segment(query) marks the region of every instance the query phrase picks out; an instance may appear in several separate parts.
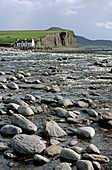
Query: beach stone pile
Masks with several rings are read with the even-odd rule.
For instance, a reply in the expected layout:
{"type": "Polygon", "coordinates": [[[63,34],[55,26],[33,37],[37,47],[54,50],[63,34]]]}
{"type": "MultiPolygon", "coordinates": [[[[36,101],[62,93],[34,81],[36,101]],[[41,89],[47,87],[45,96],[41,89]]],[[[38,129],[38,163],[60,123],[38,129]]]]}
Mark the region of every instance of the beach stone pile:
{"type": "MultiPolygon", "coordinates": [[[[89,94],[83,94],[83,97],[77,100],[76,101],[75,96],[70,97],[66,97],[63,95],[64,91],[60,84],[50,85],[50,81],[55,74],[59,73],[60,69],[57,67],[49,67],[46,71],[41,74],[42,77],[40,79],[32,80],[32,74],[29,72],[20,71],[16,72],[11,70],[9,77],[5,72],[1,72],[0,77],[0,88],[1,92],[0,99],[0,130],[1,136],[8,138],[7,142],[1,140],[0,145],[0,150],[2,154],[10,159],[19,159],[26,158],[29,156],[34,165],[36,164],[41,166],[46,169],[50,166],[50,170],[70,170],[74,169],[81,170],[102,170],[104,165],[110,163],[110,157],[101,153],[100,149],[93,143],[97,135],[96,128],[92,125],[95,123],[99,126],[101,122],[102,122],[108,126],[108,128],[112,127],[112,112],[106,112],[106,114],[101,113],[98,111],[96,103],[89,97],[89,94]],[[39,93],[33,95],[33,90],[39,93]],[[27,93],[29,89],[30,89],[30,93],[27,93]],[[81,117],[82,115],[87,117],[81,117]],[[41,92],[43,92],[41,96],[41,92]],[[84,145],[81,143],[85,143],[84,145]]],[[[11,169],[15,167],[14,162],[11,166],[11,169]]],[[[99,63],[95,63],[95,65],[100,66],[99,63]]],[[[96,95],[100,94],[92,92],[96,95]]],[[[66,58],[62,60],[66,61],[66,58]]]]}

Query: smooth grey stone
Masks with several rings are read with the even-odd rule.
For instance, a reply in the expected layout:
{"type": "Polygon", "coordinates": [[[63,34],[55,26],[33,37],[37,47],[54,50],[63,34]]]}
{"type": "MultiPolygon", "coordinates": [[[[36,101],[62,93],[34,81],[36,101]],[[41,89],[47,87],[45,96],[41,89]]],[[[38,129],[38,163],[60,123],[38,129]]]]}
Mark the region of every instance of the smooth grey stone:
{"type": "Polygon", "coordinates": [[[7,86],[8,88],[13,89],[19,89],[19,87],[16,83],[12,82],[10,83],[8,83],[7,86]]]}
{"type": "Polygon", "coordinates": [[[55,168],[54,166],[54,170],[72,170],[72,169],[69,164],[70,163],[65,163],[67,162],[63,163],[59,163],[55,168]]]}
{"type": "Polygon", "coordinates": [[[86,111],[88,112],[87,113],[91,116],[93,116],[97,117],[98,115],[98,114],[95,110],[91,109],[86,111]]]}
{"type": "Polygon", "coordinates": [[[22,114],[24,116],[29,116],[34,115],[34,113],[32,109],[30,107],[26,106],[20,106],[18,109],[18,113],[22,114]]]}
{"type": "Polygon", "coordinates": [[[73,105],[73,102],[69,99],[61,99],[60,101],[59,99],[59,104],[65,107],[68,107],[73,105]]]}
{"type": "Polygon", "coordinates": [[[80,147],[76,146],[73,146],[69,148],[80,154],[85,151],[84,150],[84,149],[80,147]]]}
{"type": "Polygon", "coordinates": [[[60,91],[60,88],[59,87],[55,85],[56,86],[53,85],[51,89],[51,91],[55,93],[60,91]]]}
{"type": "Polygon", "coordinates": [[[102,168],[99,162],[95,161],[91,162],[93,163],[93,166],[95,170],[101,170],[102,168]]]}
{"type": "Polygon", "coordinates": [[[46,154],[49,155],[53,156],[54,155],[60,154],[62,149],[63,149],[61,146],[57,145],[52,145],[48,147],[45,151],[46,154]]]}
{"type": "Polygon", "coordinates": [[[31,77],[31,73],[28,72],[23,75],[26,77],[31,77]]]}
{"type": "Polygon", "coordinates": [[[88,160],[78,160],[77,162],[76,160],[76,165],[79,170],[94,170],[92,163],[88,160]]]}
{"type": "Polygon", "coordinates": [[[46,124],[45,131],[48,136],[55,137],[60,137],[68,135],[67,134],[55,121],[51,120],[52,121],[46,122],[46,124]]]}
{"type": "Polygon", "coordinates": [[[44,163],[50,162],[50,160],[41,155],[37,154],[35,154],[33,160],[34,158],[34,161],[38,162],[36,163],[41,162],[46,162],[44,163]]]}
{"type": "Polygon", "coordinates": [[[17,73],[16,76],[18,79],[24,79],[24,75],[23,74],[17,73]]]}
{"type": "Polygon", "coordinates": [[[66,114],[67,110],[60,107],[56,107],[58,108],[55,108],[55,110],[58,116],[62,117],[66,117],[66,114]]]}
{"type": "Polygon", "coordinates": [[[69,128],[69,130],[70,130],[78,135],[79,135],[86,138],[93,138],[95,134],[95,130],[91,127],[87,126],[85,127],[73,128],[69,128]]]}
{"type": "Polygon", "coordinates": [[[82,101],[78,101],[77,104],[79,107],[84,108],[85,108],[89,106],[88,103],[82,101]]]}
{"type": "Polygon", "coordinates": [[[78,142],[74,139],[72,139],[69,144],[71,146],[77,145],[78,142]]]}
{"type": "Polygon", "coordinates": [[[108,112],[104,114],[103,117],[104,120],[112,120],[112,113],[108,112]]]}
{"type": "Polygon", "coordinates": [[[96,161],[104,163],[108,163],[110,161],[108,157],[103,155],[91,154],[86,154],[88,153],[84,154],[83,153],[83,158],[88,159],[94,161],[96,161]]]}
{"type": "Polygon", "coordinates": [[[33,95],[27,94],[26,94],[24,98],[26,100],[31,101],[35,101],[36,99],[33,95]]]}
{"type": "Polygon", "coordinates": [[[67,119],[69,117],[71,117],[75,119],[77,116],[74,112],[70,111],[67,111],[66,114],[67,119]]]}
{"type": "Polygon", "coordinates": [[[62,149],[60,156],[63,158],[74,161],[79,160],[81,159],[81,155],[77,153],[71,149],[67,148],[63,148],[65,149],[62,149]]]}
{"type": "Polygon", "coordinates": [[[46,149],[45,141],[42,141],[39,136],[33,135],[19,134],[20,135],[16,135],[12,138],[11,143],[12,148],[17,152],[23,154],[31,154],[40,153],[44,150],[46,149]]]}
{"type": "Polygon", "coordinates": [[[53,145],[57,145],[61,143],[57,140],[52,138],[51,140],[50,138],[50,143],[53,145]]]}
{"type": "Polygon", "coordinates": [[[8,104],[11,103],[15,103],[21,106],[27,105],[27,106],[29,105],[25,102],[23,100],[9,97],[4,99],[4,103],[8,104]]]}
{"type": "Polygon", "coordinates": [[[1,76],[0,77],[0,82],[2,83],[6,83],[7,81],[5,77],[1,76]]]}
{"type": "Polygon", "coordinates": [[[9,76],[7,79],[7,80],[16,81],[18,79],[14,76],[9,76]]]}
{"type": "Polygon", "coordinates": [[[62,100],[64,98],[61,96],[57,95],[53,98],[56,100],[62,100]]]}
{"type": "Polygon", "coordinates": [[[0,71],[0,75],[5,75],[5,72],[0,71]]]}
{"type": "Polygon", "coordinates": [[[16,126],[17,125],[23,129],[28,131],[31,132],[36,132],[37,130],[37,126],[29,120],[25,118],[25,117],[20,114],[13,114],[11,117],[12,124],[13,122],[16,126]]]}
{"type": "Polygon", "coordinates": [[[100,152],[98,148],[93,144],[89,144],[86,149],[86,152],[89,153],[93,153],[100,154],[100,152]]]}
{"type": "Polygon", "coordinates": [[[10,103],[7,105],[7,109],[12,110],[13,110],[17,111],[20,106],[21,105],[19,105],[15,103],[10,103]]]}
{"type": "Polygon", "coordinates": [[[4,126],[0,129],[0,132],[5,135],[15,135],[21,133],[22,133],[22,129],[19,127],[12,125],[6,125],[4,126]]]}
{"type": "Polygon", "coordinates": [[[7,144],[0,142],[0,152],[3,151],[7,150],[8,149],[10,148],[7,146],[7,144]]]}

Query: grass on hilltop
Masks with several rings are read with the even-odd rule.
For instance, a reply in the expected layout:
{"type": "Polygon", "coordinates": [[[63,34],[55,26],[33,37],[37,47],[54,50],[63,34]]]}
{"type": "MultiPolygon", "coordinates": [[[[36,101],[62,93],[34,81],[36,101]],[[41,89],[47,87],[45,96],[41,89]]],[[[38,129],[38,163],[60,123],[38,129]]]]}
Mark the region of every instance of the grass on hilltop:
{"type": "Polygon", "coordinates": [[[11,44],[16,42],[18,38],[19,39],[22,39],[20,40],[27,39],[34,39],[36,40],[44,37],[48,34],[53,34],[58,32],[62,32],[62,30],[58,30],[54,31],[53,29],[53,31],[45,30],[25,30],[23,31],[0,31],[0,44],[11,44]]]}

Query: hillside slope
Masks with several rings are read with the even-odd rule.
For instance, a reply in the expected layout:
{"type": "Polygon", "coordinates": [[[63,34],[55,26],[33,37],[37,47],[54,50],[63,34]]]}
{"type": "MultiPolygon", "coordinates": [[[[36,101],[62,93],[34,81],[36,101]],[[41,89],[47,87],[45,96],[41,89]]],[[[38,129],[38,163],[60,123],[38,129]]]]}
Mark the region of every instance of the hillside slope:
{"type": "Polygon", "coordinates": [[[76,36],[76,42],[78,47],[89,48],[112,48],[112,41],[108,40],[90,40],[85,38],[81,36],[76,36]]]}

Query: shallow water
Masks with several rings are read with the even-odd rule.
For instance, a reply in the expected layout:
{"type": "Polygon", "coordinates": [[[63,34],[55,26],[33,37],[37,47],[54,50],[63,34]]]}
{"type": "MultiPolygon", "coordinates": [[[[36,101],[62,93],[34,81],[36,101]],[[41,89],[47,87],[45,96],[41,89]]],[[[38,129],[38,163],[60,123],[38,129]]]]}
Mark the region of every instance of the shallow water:
{"type": "MultiPolygon", "coordinates": [[[[46,79],[50,81],[43,81],[42,85],[47,86],[51,86],[56,84],[60,86],[61,92],[56,93],[63,96],[63,97],[72,99],[77,101],[84,97],[85,93],[87,96],[89,93],[89,98],[92,99],[96,106],[96,110],[99,112],[103,111],[104,114],[107,111],[112,112],[112,73],[109,72],[112,66],[112,55],[98,54],[79,54],[47,53],[41,53],[18,51],[0,51],[0,71],[7,73],[2,77],[6,78],[11,75],[15,75],[18,71],[22,71],[31,73],[31,77],[25,78],[29,81],[33,82],[38,79],[39,80],[44,80],[46,79]],[[101,62],[107,60],[108,60],[108,65],[105,67],[96,66],[94,63],[97,61],[101,62]],[[60,68],[58,72],[55,72],[51,69],[48,68],[51,66],[60,68]],[[45,76],[44,72],[49,72],[49,76],[45,76]],[[90,95],[90,93],[97,93],[100,95],[90,95]],[[5,61],[1,60],[5,58],[5,61]],[[109,77],[107,80],[107,76],[109,77]]],[[[97,123],[90,124],[95,128],[96,134],[94,138],[91,141],[78,139],[78,146],[84,147],[87,146],[88,142],[94,143],[100,150],[102,154],[112,157],[112,146],[111,148],[112,142],[112,131],[100,127],[97,123]]],[[[52,166],[52,162],[40,167],[34,164],[31,158],[19,160],[13,160],[7,159],[3,157],[1,152],[0,159],[0,169],[7,170],[11,169],[18,170],[16,169],[22,170],[26,169],[30,170],[41,170],[42,168],[47,169],[52,166]]],[[[47,97],[54,98],[54,94],[47,92],[43,89],[31,89],[36,83],[27,83],[17,80],[18,85],[20,85],[19,90],[6,90],[0,89],[0,93],[3,97],[7,96],[11,93],[17,98],[22,98],[26,94],[38,95],[43,98],[47,97]]],[[[52,113],[47,112],[40,115],[36,115],[31,119],[38,127],[41,126],[43,121],[48,120],[53,116],[52,113]]],[[[1,115],[0,119],[6,122],[10,123],[10,117],[1,115]]],[[[87,120],[88,116],[82,113],[81,118],[80,116],[80,121],[84,119],[87,120]]],[[[2,141],[6,140],[9,144],[11,138],[5,138],[1,136],[0,139],[2,141]]],[[[67,126],[67,122],[61,126],[66,130],[67,126]]],[[[54,114],[54,119],[57,120],[56,116],[54,114]]],[[[76,108],[77,111],[82,109],[76,108]]],[[[68,138],[72,138],[69,135],[68,138]]],[[[60,160],[56,159],[56,162],[60,160]]]]}

